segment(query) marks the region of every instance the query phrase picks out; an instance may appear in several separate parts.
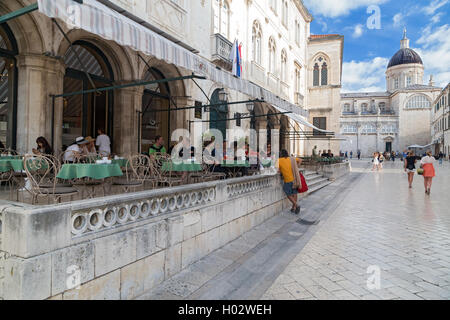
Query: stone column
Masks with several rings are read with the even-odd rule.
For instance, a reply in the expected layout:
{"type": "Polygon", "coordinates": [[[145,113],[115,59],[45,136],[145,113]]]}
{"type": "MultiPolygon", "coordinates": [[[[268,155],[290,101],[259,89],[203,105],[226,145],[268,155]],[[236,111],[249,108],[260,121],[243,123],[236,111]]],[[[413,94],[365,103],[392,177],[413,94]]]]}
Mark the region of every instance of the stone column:
{"type": "Polygon", "coordinates": [[[114,119],[113,142],[112,140],[113,148],[112,152],[117,154],[126,155],[137,153],[139,149],[138,143],[139,125],[139,113],[136,111],[141,111],[142,107],[142,102],[143,88],[139,87],[131,87],[125,88],[116,91],[114,98],[114,119]]]}
{"type": "Polygon", "coordinates": [[[52,128],[52,100],[49,94],[59,94],[63,93],[63,83],[65,71],[63,60],[42,55],[30,54],[22,54],[17,56],[18,76],[18,99],[17,122],[17,150],[21,153],[27,153],[36,147],[36,138],[43,135],[52,145],[52,129],[54,129],[54,136],[53,147],[55,151],[61,149],[63,99],[59,98],[55,100],[54,128],[52,128]]]}

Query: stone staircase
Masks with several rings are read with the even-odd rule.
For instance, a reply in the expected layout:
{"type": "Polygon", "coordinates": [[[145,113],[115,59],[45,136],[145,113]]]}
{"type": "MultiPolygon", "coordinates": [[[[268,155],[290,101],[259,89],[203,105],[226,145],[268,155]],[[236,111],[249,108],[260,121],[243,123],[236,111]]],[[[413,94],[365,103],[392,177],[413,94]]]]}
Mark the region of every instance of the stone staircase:
{"type": "Polygon", "coordinates": [[[309,191],[303,195],[301,196],[306,196],[315,192],[325,187],[331,183],[333,182],[329,180],[329,179],[318,173],[317,172],[305,170],[303,173],[305,177],[307,184],[309,188],[309,191]]]}

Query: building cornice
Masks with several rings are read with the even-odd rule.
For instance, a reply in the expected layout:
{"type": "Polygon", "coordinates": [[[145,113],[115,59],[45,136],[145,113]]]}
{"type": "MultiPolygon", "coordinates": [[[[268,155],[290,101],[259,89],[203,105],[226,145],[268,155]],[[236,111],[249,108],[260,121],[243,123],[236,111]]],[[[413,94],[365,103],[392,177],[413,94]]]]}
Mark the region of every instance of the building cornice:
{"type": "Polygon", "coordinates": [[[301,0],[294,0],[294,2],[297,8],[306,22],[310,23],[311,22],[314,20],[313,16],[311,15],[309,11],[303,3],[303,1],[301,0]]]}

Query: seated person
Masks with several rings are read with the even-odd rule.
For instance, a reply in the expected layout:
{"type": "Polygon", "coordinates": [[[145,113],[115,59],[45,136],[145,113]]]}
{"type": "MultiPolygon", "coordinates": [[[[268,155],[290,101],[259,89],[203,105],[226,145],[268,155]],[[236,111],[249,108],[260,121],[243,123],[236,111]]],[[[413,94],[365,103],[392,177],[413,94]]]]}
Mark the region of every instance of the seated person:
{"type": "Polygon", "coordinates": [[[78,137],[66,150],[64,154],[63,161],[67,163],[72,163],[76,162],[76,159],[82,154],[83,146],[89,143],[83,138],[85,137],[78,137]]]}
{"type": "Polygon", "coordinates": [[[333,158],[334,156],[334,154],[330,151],[332,150],[328,150],[328,156],[329,158],[333,158]]]}
{"type": "Polygon", "coordinates": [[[96,139],[93,139],[93,138],[89,136],[85,139],[88,143],[83,146],[82,154],[83,152],[83,154],[88,156],[97,154],[97,149],[96,151],[95,143],[96,139]]]}
{"type": "Polygon", "coordinates": [[[50,145],[47,140],[43,137],[38,137],[36,141],[37,145],[37,146],[36,150],[34,147],[32,150],[33,153],[37,155],[52,155],[53,153],[53,151],[50,145]]]}
{"type": "Polygon", "coordinates": [[[159,153],[163,154],[167,153],[165,148],[164,145],[164,138],[161,136],[159,135],[155,137],[155,144],[152,145],[149,149],[149,155],[156,154],[154,153],[159,153]]]}

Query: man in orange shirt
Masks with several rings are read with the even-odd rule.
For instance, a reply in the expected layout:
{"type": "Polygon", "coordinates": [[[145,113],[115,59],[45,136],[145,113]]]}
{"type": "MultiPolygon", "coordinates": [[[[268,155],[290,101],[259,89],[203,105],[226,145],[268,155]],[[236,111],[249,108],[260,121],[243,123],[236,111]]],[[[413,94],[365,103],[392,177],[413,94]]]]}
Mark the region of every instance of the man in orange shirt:
{"type": "Polygon", "coordinates": [[[299,159],[292,160],[286,150],[282,150],[279,158],[277,164],[279,171],[283,177],[284,182],[283,186],[283,190],[293,205],[291,212],[298,214],[300,213],[300,207],[297,203],[298,197],[298,188],[301,187],[301,183],[298,168],[296,163],[301,164],[301,160],[299,159]],[[294,163],[294,169],[292,164],[292,163],[294,163]]]}

